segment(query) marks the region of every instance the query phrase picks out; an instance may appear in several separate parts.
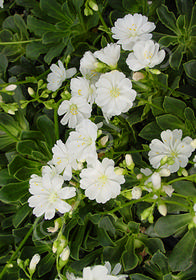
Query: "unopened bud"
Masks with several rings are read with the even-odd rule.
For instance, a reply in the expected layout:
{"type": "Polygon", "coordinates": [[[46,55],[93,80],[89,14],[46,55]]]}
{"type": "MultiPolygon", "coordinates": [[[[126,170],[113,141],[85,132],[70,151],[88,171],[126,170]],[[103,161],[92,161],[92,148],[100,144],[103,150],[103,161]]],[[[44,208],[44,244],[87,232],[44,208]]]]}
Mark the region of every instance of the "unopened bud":
{"type": "Polygon", "coordinates": [[[145,78],[144,74],[140,72],[134,72],[132,76],[132,78],[134,81],[138,81],[145,78]]]}
{"type": "Polygon", "coordinates": [[[11,109],[9,109],[8,112],[8,114],[13,115],[15,115],[15,111],[11,109]]]}
{"type": "Polygon", "coordinates": [[[95,11],[98,11],[98,6],[94,1],[90,0],[89,3],[88,3],[90,8],[95,11]]]}
{"type": "Polygon", "coordinates": [[[123,175],[125,171],[124,169],[119,167],[115,167],[114,170],[115,174],[119,175],[123,175]]]}
{"type": "Polygon", "coordinates": [[[175,162],[175,160],[173,158],[169,157],[167,161],[168,166],[169,165],[173,165],[175,162]]]}
{"type": "Polygon", "coordinates": [[[17,261],[17,265],[21,268],[23,268],[23,261],[22,260],[18,258],[17,261]]]}
{"type": "Polygon", "coordinates": [[[106,136],[103,136],[100,140],[101,145],[104,146],[105,146],[108,141],[109,138],[107,134],[106,136]]]}
{"type": "Polygon", "coordinates": [[[188,176],[188,173],[186,169],[182,169],[182,174],[184,177],[188,176]]]}
{"type": "Polygon", "coordinates": [[[101,136],[102,134],[102,130],[98,129],[97,134],[97,138],[101,136]]]}
{"type": "Polygon", "coordinates": [[[40,255],[39,254],[35,254],[32,258],[29,265],[29,271],[32,275],[35,271],[36,267],[40,260],[40,255]]]}
{"type": "Polygon", "coordinates": [[[80,162],[77,163],[77,170],[82,170],[84,166],[83,164],[84,163],[80,161],[80,162]]]}
{"type": "Polygon", "coordinates": [[[160,161],[161,165],[163,165],[167,163],[168,157],[169,156],[164,156],[160,161]]]}
{"type": "Polygon", "coordinates": [[[125,161],[127,166],[130,166],[133,162],[132,156],[130,154],[126,154],[125,157],[125,161]]]}
{"type": "Polygon", "coordinates": [[[139,180],[142,179],[143,175],[140,173],[141,174],[137,174],[136,178],[139,180]]]}
{"type": "Polygon", "coordinates": [[[148,208],[143,211],[141,215],[141,220],[146,220],[148,217],[148,220],[151,215],[152,215],[153,207],[152,206],[148,208]]]}
{"type": "Polygon", "coordinates": [[[194,216],[193,219],[193,223],[196,224],[196,216],[194,216]]]}
{"type": "Polygon", "coordinates": [[[5,88],[6,91],[14,91],[17,87],[18,86],[14,84],[10,84],[12,85],[9,85],[6,87],[5,88]]]}
{"type": "Polygon", "coordinates": [[[158,209],[159,213],[163,216],[166,216],[167,214],[167,206],[164,204],[160,204],[158,205],[158,209]]]}
{"type": "Polygon", "coordinates": [[[28,87],[28,92],[31,97],[33,97],[35,94],[34,90],[32,89],[34,88],[28,87]]]}
{"type": "Polygon", "coordinates": [[[160,176],[163,177],[167,177],[171,175],[171,174],[170,170],[166,168],[162,168],[159,172],[160,176]]]}
{"type": "Polygon", "coordinates": [[[151,177],[153,186],[153,188],[157,190],[160,189],[161,185],[161,178],[159,174],[160,173],[155,172],[151,177]]]}
{"type": "Polygon", "coordinates": [[[69,246],[66,246],[66,249],[65,247],[60,255],[60,258],[64,261],[68,260],[70,253],[70,251],[69,246]]]}
{"type": "Polygon", "coordinates": [[[196,140],[195,138],[192,142],[191,140],[191,145],[195,150],[196,148],[196,140]]]}
{"type": "Polygon", "coordinates": [[[132,199],[137,199],[141,198],[142,192],[141,188],[137,187],[133,187],[132,192],[132,199]]]}
{"type": "Polygon", "coordinates": [[[161,74],[161,71],[157,69],[149,69],[149,71],[153,74],[157,75],[161,74]]]}

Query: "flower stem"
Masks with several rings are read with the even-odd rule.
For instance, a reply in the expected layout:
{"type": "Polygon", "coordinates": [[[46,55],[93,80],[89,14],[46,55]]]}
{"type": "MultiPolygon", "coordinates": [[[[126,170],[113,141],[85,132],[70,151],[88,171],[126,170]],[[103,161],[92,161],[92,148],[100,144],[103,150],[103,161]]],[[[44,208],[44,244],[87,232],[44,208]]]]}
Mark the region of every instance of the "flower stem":
{"type": "Polygon", "coordinates": [[[185,180],[194,181],[194,177],[196,181],[196,174],[192,174],[194,175],[190,175],[185,177],[179,177],[170,181],[167,183],[168,185],[178,181],[185,180]]]}
{"type": "Polygon", "coordinates": [[[37,223],[39,219],[40,218],[38,218],[31,227],[24,238],[21,242],[17,249],[16,250],[12,255],[8,262],[7,263],[4,267],[0,274],[0,278],[1,280],[6,271],[9,265],[14,260],[18,253],[25,243],[33,231],[33,230],[37,224],[37,223]]]}
{"type": "Polygon", "coordinates": [[[42,41],[42,39],[34,39],[32,40],[21,41],[9,42],[0,42],[0,45],[8,45],[23,44],[37,41],[42,41]]]}
{"type": "Polygon", "coordinates": [[[102,15],[99,10],[97,12],[99,16],[99,18],[107,33],[112,43],[113,42],[114,42],[113,38],[112,38],[110,29],[109,29],[104,20],[102,16],[102,15]]]}

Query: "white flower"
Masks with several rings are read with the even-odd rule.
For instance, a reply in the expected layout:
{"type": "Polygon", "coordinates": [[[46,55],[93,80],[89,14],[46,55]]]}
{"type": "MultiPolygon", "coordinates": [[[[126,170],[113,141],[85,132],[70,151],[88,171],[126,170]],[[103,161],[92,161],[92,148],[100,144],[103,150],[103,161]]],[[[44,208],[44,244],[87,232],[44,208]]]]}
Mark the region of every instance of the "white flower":
{"type": "Polygon", "coordinates": [[[62,62],[59,59],[58,61],[58,67],[56,64],[52,64],[50,68],[50,69],[52,72],[47,77],[48,84],[47,87],[50,90],[55,91],[60,88],[63,82],[67,79],[71,78],[77,72],[76,68],[71,68],[67,70],[65,70],[65,69],[62,62]]]}
{"type": "Polygon", "coordinates": [[[86,101],[87,102],[91,104],[94,103],[96,93],[96,89],[94,85],[95,84],[91,84],[90,81],[83,77],[78,77],[76,78],[72,78],[71,81],[70,85],[71,91],[72,96],[79,96],[83,97],[86,101]]]}
{"type": "Polygon", "coordinates": [[[192,140],[190,137],[186,137],[182,140],[181,141],[182,135],[182,130],[178,129],[172,130],[174,131],[168,130],[164,131],[161,133],[161,137],[162,141],[161,141],[157,139],[152,140],[152,141],[149,146],[150,148],[150,152],[148,153],[150,164],[155,168],[159,168],[161,159],[165,156],[167,156],[173,159],[174,163],[172,165],[166,164],[164,167],[168,168],[171,172],[172,173],[178,171],[180,167],[184,168],[187,164],[188,163],[188,159],[191,155],[194,150],[194,149],[190,144],[192,140]]]}
{"type": "Polygon", "coordinates": [[[137,187],[133,187],[132,192],[131,190],[132,194],[132,199],[139,199],[141,197],[142,193],[142,192],[141,188],[137,187]]]}
{"type": "Polygon", "coordinates": [[[106,118],[106,120],[111,118],[112,116],[119,115],[126,112],[133,106],[133,102],[135,99],[136,95],[136,91],[132,89],[132,84],[131,82],[123,73],[116,70],[114,70],[108,73],[102,74],[99,80],[96,84],[97,90],[97,96],[95,100],[95,103],[102,109],[104,117],[106,118]]]}
{"type": "Polygon", "coordinates": [[[110,44],[106,44],[108,45],[104,48],[98,51],[94,52],[94,56],[100,60],[101,61],[113,68],[115,68],[120,57],[120,46],[116,44],[112,43],[110,44]]]}
{"type": "Polygon", "coordinates": [[[167,168],[161,168],[159,172],[160,176],[163,177],[167,177],[171,175],[171,173],[169,169],[167,168]]]}
{"type": "Polygon", "coordinates": [[[96,69],[97,69],[98,61],[95,57],[93,53],[90,51],[86,51],[84,55],[80,61],[80,69],[79,69],[82,75],[87,79],[92,81],[93,82],[97,81],[99,79],[100,73],[98,73],[96,69]]]}
{"type": "Polygon", "coordinates": [[[119,264],[117,264],[114,268],[112,272],[111,271],[111,266],[109,262],[106,262],[105,265],[96,265],[92,267],[85,267],[83,270],[83,274],[82,278],[78,277],[75,277],[73,273],[69,274],[67,271],[66,276],[68,280],[126,280],[126,277],[128,277],[128,275],[117,275],[121,269],[121,265],[119,264]]]}
{"type": "Polygon", "coordinates": [[[32,274],[33,274],[36,268],[36,267],[40,260],[40,255],[39,254],[35,254],[32,258],[29,265],[29,269],[31,273],[32,274]]]}
{"type": "Polygon", "coordinates": [[[165,55],[165,51],[163,50],[159,50],[159,44],[155,43],[151,40],[146,40],[148,41],[140,41],[135,44],[133,48],[133,53],[130,53],[127,58],[126,61],[127,64],[132,71],[137,71],[147,67],[152,68],[156,65],[160,64],[164,59],[165,55]]]}
{"type": "Polygon", "coordinates": [[[88,119],[86,119],[76,126],[76,130],[71,132],[69,137],[68,138],[66,143],[69,150],[69,148],[73,150],[75,157],[78,161],[87,161],[88,163],[88,160],[97,159],[97,156],[95,142],[97,138],[97,131],[98,129],[96,125],[88,119]]]}
{"type": "Polygon", "coordinates": [[[74,187],[66,187],[62,188],[63,182],[64,184],[64,179],[61,175],[57,175],[51,178],[50,175],[46,174],[41,177],[33,174],[29,182],[30,186],[29,192],[33,195],[28,200],[30,207],[34,207],[33,214],[39,217],[45,214],[45,219],[52,219],[55,215],[55,210],[56,210],[63,214],[70,211],[72,207],[63,200],[68,199],[73,197],[76,195],[76,191],[74,187]]]}
{"type": "Polygon", "coordinates": [[[78,170],[77,169],[77,164],[76,160],[73,156],[73,151],[68,148],[66,144],[65,144],[60,140],[58,140],[52,149],[53,155],[52,161],[51,161],[55,166],[59,174],[63,172],[63,176],[64,180],[71,180],[72,176],[72,169],[78,170]]]}
{"type": "Polygon", "coordinates": [[[120,194],[121,188],[120,184],[124,184],[125,180],[123,175],[117,175],[114,171],[114,161],[110,159],[106,158],[104,158],[102,162],[102,163],[97,160],[91,165],[93,166],[88,167],[85,169],[83,169],[80,175],[81,178],[80,183],[80,187],[85,190],[85,194],[90,200],[94,200],[94,199],[99,203],[105,203],[112,198],[116,197],[120,194]]]}
{"type": "Polygon", "coordinates": [[[0,0],[0,7],[3,8],[3,6],[4,0],[0,0]]]}
{"type": "Polygon", "coordinates": [[[73,97],[69,100],[64,100],[60,105],[58,109],[58,115],[64,115],[60,122],[61,122],[62,125],[66,125],[68,122],[68,126],[71,128],[75,128],[77,124],[78,124],[84,119],[88,119],[91,115],[91,111],[92,109],[90,105],[81,97],[80,97],[74,96],[76,97],[73,97]]]}
{"type": "Polygon", "coordinates": [[[195,162],[194,167],[196,167],[196,154],[193,159],[193,162],[195,162]]]}
{"type": "Polygon", "coordinates": [[[170,185],[163,185],[163,187],[162,187],[165,193],[170,197],[172,196],[172,194],[174,191],[173,187],[170,185]]]}
{"type": "Polygon", "coordinates": [[[152,38],[152,34],[148,34],[151,32],[156,28],[155,24],[151,22],[148,22],[148,18],[137,13],[133,15],[129,14],[124,17],[119,19],[115,22],[115,26],[111,28],[111,30],[113,34],[112,38],[118,39],[118,44],[121,44],[123,49],[126,50],[132,50],[136,42],[142,40],[144,41],[152,38]]]}

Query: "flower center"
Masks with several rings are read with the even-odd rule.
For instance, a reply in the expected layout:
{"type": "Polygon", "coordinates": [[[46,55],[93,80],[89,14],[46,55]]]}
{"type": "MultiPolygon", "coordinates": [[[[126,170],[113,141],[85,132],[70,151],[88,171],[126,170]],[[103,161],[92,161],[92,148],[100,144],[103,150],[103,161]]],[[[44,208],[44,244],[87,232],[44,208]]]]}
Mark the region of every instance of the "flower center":
{"type": "Polygon", "coordinates": [[[136,30],[137,32],[137,26],[134,24],[132,24],[130,28],[128,28],[130,32],[131,30],[130,34],[130,37],[135,37],[137,34],[136,30]]]}
{"type": "Polygon", "coordinates": [[[148,54],[146,50],[144,53],[144,57],[147,59],[151,59],[153,55],[150,51],[148,54]]]}
{"type": "Polygon", "coordinates": [[[111,97],[115,97],[115,98],[119,96],[120,94],[119,88],[112,88],[110,91],[110,93],[111,97]]]}
{"type": "Polygon", "coordinates": [[[57,193],[55,192],[54,192],[50,194],[48,199],[50,203],[55,203],[57,201],[58,197],[57,193]]]}
{"type": "Polygon", "coordinates": [[[78,114],[77,105],[73,104],[70,106],[70,113],[73,115],[77,115],[78,114]]]}
{"type": "Polygon", "coordinates": [[[176,151],[172,151],[171,154],[171,155],[173,158],[178,157],[178,153],[176,151]]]}
{"type": "Polygon", "coordinates": [[[108,180],[108,177],[104,174],[102,175],[98,178],[98,180],[102,188],[104,185],[105,185],[108,180]]]}

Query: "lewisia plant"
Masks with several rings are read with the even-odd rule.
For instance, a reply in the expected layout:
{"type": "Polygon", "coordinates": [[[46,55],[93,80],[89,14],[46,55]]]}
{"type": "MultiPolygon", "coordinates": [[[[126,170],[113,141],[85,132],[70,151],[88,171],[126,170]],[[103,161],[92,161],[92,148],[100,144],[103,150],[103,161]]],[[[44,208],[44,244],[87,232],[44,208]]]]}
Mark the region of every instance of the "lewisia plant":
{"type": "MultiPolygon", "coordinates": [[[[193,154],[195,150],[195,141],[188,134],[182,139],[183,131],[177,128],[172,130],[168,129],[162,130],[148,145],[144,144],[144,161],[140,159],[139,152],[128,142],[129,150],[124,150],[128,146],[122,144],[118,151],[117,141],[126,141],[126,133],[121,140],[121,134],[125,131],[120,127],[130,122],[128,133],[135,137],[132,126],[137,118],[137,109],[151,101],[152,97],[146,97],[145,89],[154,86],[153,91],[157,86],[157,74],[162,73],[157,69],[150,69],[161,64],[165,57],[165,50],[159,50],[159,44],[153,41],[151,32],[155,29],[155,24],[148,21],[147,17],[140,14],[129,15],[117,20],[111,30],[113,39],[118,39],[117,43],[109,43],[103,48],[94,52],[86,51],[80,61],[79,73],[73,78],[76,73],[76,68],[65,69],[60,59],[57,64],[52,64],[50,68],[52,72],[47,77],[48,84],[47,88],[53,92],[65,89],[63,97],[58,103],[57,114],[62,117],[60,121],[62,131],[61,135],[52,148],[50,161],[42,167],[41,176],[32,173],[29,183],[29,191],[31,195],[28,200],[29,205],[33,210],[34,215],[49,220],[55,219],[55,228],[49,227],[49,231],[56,234],[52,249],[57,261],[57,270],[59,279],[78,280],[126,280],[129,274],[118,274],[122,270],[127,272],[131,266],[129,260],[139,252],[140,256],[149,254],[150,250],[145,251],[146,237],[131,219],[130,208],[137,204],[144,202],[141,209],[134,208],[138,222],[152,224],[155,216],[166,216],[171,209],[167,206],[173,203],[182,206],[182,202],[174,200],[178,195],[175,183],[181,180],[180,176],[190,179],[195,178],[185,169],[189,163],[194,165],[196,160],[193,154]],[[71,236],[76,224],[80,227],[93,223],[99,228],[99,234],[103,240],[97,243],[97,236],[95,231],[89,242],[88,237],[92,226],[87,227],[86,231],[71,236]],[[91,267],[92,261],[84,258],[83,273],[79,261],[79,247],[82,258],[90,245],[100,252],[101,258],[96,251],[92,257],[95,262],[91,267]],[[119,256],[117,260],[116,250],[110,237],[115,238],[120,235],[120,245],[124,253],[118,252],[119,256]],[[126,72],[119,67],[121,59],[121,47],[123,51],[123,55],[126,72]],[[73,259],[77,260],[80,268],[80,273],[75,266],[69,266],[73,259]],[[135,118],[130,120],[129,111],[135,108],[135,118]],[[133,71],[142,70],[134,81],[133,71]],[[130,156],[133,152],[137,153],[138,158],[130,156]],[[102,233],[105,227],[109,234],[102,233]],[[73,243],[77,241],[77,252],[73,243]],[[61,271],[65,266],[64,278],[61,271]],[[103,256],[107,263],[103,265],[103,256]],[[111,264],[107,261],[107,257],[111,260],[111,264]],[[113,271],[110,264],[115,265],[113,271]],[[86,238],[82,244],[84,234],[86,238]],[[67,81],[64,89],[63,83],[67,81]],[[124,221],[121,215],[125,215],[124,221]]],[[[196,227],[195,216],[196,198],[190,198],[184,209],[189,213],[190,227],[196,227]]],[[[134,258],[135,263],[139,263],[139,257],[134,258]]],[[[152,232],[153,238],[158,233],[152,232]]]]}

